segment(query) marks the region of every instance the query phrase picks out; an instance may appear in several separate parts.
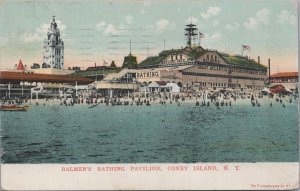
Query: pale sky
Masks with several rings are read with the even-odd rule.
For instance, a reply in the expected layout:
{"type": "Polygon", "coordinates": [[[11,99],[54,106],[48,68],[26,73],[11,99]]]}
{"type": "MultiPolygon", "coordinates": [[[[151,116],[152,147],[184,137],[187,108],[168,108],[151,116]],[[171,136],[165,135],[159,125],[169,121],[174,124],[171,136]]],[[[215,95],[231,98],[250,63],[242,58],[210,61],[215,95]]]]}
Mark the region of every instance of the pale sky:
{"type": "Polygon", "coordinates": [[[132,54],[138,57],[138,63],[148,56],[148,48],[150,56],[154,56],[164,49],[164,38],[166,43],[166,49],[185,47],[186,43],[184,36],[184,25],[193,22],[205,36],[200,44],[203,48],[213,49],[231,54],[241,54],[241,44],[249,45],[251,50],[244,53],[256,60],[260,55],[262,64],[267,65],[267,59],[271,58],[271,73],[286,71],[298,71],[297,6],[296,0],[262,0],[258,1],[248,0],[152,0],[104,0],[92,1],[66,0],[62,1],[54,0],[8,0],[0,5],[0,70],[11,69],[21,59],[25,65],[31,66],[33,62],[42,64],[42,47],[52,16],[56,16],[65,44],[65,67],[77,65],[86,68],[96,63],[101,66],[104,60],[110,64],[113,59],[120,67],[123,61],[123,57],[129,54],[129,40],[132,40],[132,54]]]}

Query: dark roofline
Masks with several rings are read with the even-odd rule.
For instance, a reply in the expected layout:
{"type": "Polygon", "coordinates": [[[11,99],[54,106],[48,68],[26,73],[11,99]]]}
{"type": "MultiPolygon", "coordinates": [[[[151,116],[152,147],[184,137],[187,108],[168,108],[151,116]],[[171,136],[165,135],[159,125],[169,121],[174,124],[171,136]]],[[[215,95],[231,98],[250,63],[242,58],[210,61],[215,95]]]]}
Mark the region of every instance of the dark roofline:
{"type": "Polygon", "coordinates": [[[232,55],[224,53],[220,54],[218,51],[218,53],[224,60],[227,64],[235,66],[239,66],[240,67],[252,69],[252,68],[255,69],[266,69],[269,68],[257,62],[253,59],[250,60],[246,57],[234,55],[232,55]],[[225,57],[231,57],[235,58],[242,59],[245,61],[250,62],[255,62],[253,63],[259,66],[257,67],[245,66],[243,65],[231,63],[228,61],[227,61],[225,57]]]}
{"type": "Polygon", "coordinates": [[[172,53],[178,54],[177,53],[181,52],[188,55],[193,59],[196,59],[204,54],[208,52],[213,52],[218,54],[224,61],[227,64],[234,67],[235,66],[242,68],[249,69],[267,69],[267,67],[259,63],[254,60],[250,60],[245,57],[227,54],[228,53],[221,53],[214,49],[204,49],[200,46],[197,46],[193,48],[192,47],[188,47],[186,46],[185,48],[177,49],[165,50],[161,52],[156,56],[149,57],[144,60],[138,64],[140,67],[155,66],[159,66],[162,60],[164,59],[172,53]],[[230,57],[237,60],[234,61],[238,62],[240,61],[236,59],[241,59],[241,63],[237,63],[231,62],[229,61],[230,57]],[[196,51],[194,50],[198,48],[199,48],[203,49],[200,51],[196,51]],[[187,51],[186,49],[191,49],[191,51],[187,51]],[[151,63],[146,63],[148,62],[153,62],[151,63]]]}
{"type": "Polygon", "coordinates": [[[111,69],[118,68],[118,67],[104,66],[92,66],[94,67],[89,67],[84,71],[92,71],[102,69],[111,69]]]}

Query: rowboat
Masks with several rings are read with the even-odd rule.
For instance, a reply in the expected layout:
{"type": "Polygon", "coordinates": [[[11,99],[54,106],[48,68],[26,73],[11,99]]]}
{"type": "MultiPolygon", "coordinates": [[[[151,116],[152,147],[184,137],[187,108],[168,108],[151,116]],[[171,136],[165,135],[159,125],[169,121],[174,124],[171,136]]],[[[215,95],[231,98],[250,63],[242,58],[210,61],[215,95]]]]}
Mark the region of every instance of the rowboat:
{"type": "Polygon", "coordinates": [[[9,105],[1,105],[0,108],[1,111],[27,111],[29,108],[30,107],[26,105],[26,106],[9,105]]]}

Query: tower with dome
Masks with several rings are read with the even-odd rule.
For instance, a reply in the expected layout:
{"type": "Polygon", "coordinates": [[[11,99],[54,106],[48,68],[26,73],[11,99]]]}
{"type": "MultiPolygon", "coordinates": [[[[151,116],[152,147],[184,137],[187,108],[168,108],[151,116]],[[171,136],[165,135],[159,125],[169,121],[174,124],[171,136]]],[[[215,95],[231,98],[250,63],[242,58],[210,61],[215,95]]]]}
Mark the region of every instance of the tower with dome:
{"type": "Polygon", "coordinates": [[[57,25],[55,18],[53,15],[53,19],[47,32],[47,37],[44,41],[43,52],[43,61],[42,68],[50,68],[63,69],[64,67],[64,43],[61,38],[60,31],[57,25]]]}

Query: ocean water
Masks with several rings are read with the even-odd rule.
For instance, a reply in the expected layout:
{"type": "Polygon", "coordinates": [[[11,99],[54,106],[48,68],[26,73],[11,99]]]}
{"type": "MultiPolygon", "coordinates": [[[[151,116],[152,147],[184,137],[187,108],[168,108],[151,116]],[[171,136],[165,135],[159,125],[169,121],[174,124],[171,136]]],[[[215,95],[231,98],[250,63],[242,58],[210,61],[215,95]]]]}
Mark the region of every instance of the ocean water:
{"type": "Polygon", "coordinates": [[[90,109],[88,105],[62,106],[58,105],[46,106],[38,106],[32,105],[27,112],[0,112],[1,118],[1,163],[168,163],[221,162],[292,162],[299,161],[298,102],[286,103],[285,109],[278,103],[274,103],[271,108],[267,102],[260,107],[254,107],[249,103],[243,104],[236,104],[218,109],[214,106],[206,107],[200,106],[190,103],[184,103],[179,106],[174,104],[165,106],[160,105],[142,106],[110,106],[100,105],[90,109]]]}

